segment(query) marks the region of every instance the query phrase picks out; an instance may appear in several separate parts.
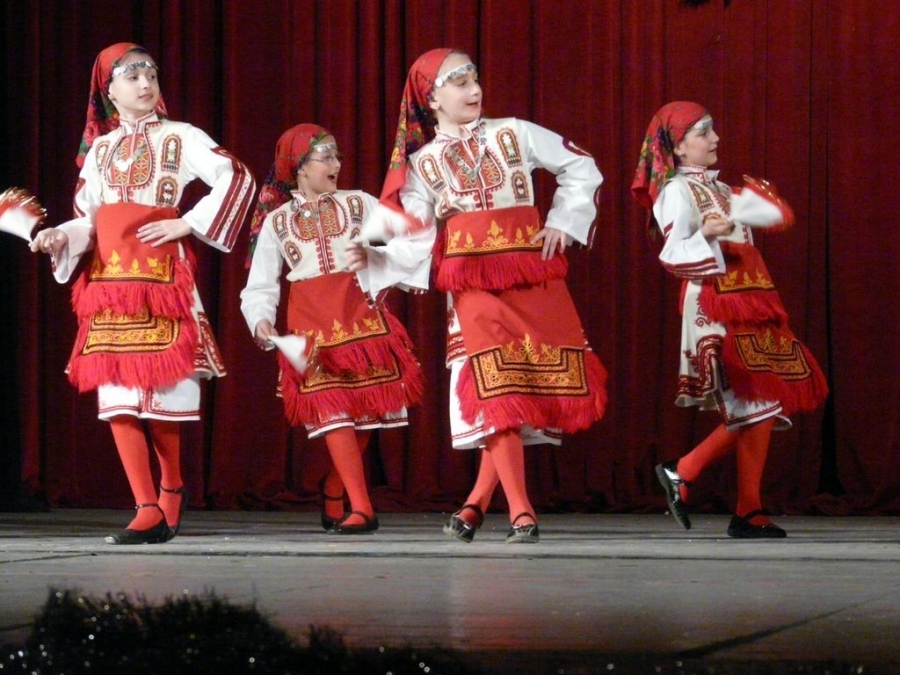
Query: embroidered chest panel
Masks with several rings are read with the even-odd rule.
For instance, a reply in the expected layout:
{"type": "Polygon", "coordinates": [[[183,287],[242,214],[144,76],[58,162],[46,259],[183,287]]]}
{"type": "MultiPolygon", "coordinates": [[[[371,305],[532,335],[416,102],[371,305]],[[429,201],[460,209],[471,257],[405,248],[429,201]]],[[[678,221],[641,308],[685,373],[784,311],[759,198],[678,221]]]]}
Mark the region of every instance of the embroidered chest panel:
{"type": "Polygon", "coordinates": [[[518,139],[510,126],[493,127],[487,126],[484,145],[481,149],[477,138],[472,138],[432,144],[424,149],[417,159],[417,171],[431,190],[437,194],[436,215],[443,218],[455,213],[533,204],[533,187],[530,173],[525,169],[518,139]]]}
{"type": "MultiPolygon", "coordinates": [[[[707,217],[717,215],[725,219],[730,219],[731,212],[730,205],[730,192],[727,188],[721,188],[718,184],[706,182],[687,176],[686,180],[693,200],[700,214],[700,223],[704,222],[707,217]]],[[[720,239],[740,243],[753,243],[749,228],[738,222],[735,222],[735,227],[729,236],[721,236],[720,239]]]]}
{"type": "Polygon", "coordinates": [[[347,241],[359,234],[365,216],[363,201],[359,196],[351,195],[342,200],[329,195],[319,199],[317,212],[299,205],[296,200],[273,214],[273,229],[281,247],[285,259],[292,270],[303,267],[305,272],[311,274],[317,271],[324,274],[336,271],[343,266],[342,256],[347,241]]]}
{"type": "Polygon", "coordinates": [[[96,156],[98,169],[102,179],[105,200],[112,202],[128,202],[151,203],[161,206],[176,206],[181,197],[181,183],[179,173],[182,167],[183,139],[176,134],[162,134],[161,121],[148,124],[134,134],[125,135],[116,141],[104,140],[96,145],[96,156]]]}
{"type": "Polygon", "coordinates": [[[692,178],[687,178],[688,185],[695,203],[700,211],[701,220],[706,216],[714,213],[722,216],[727,219],[730,215],[730,204],[728,194],[724,194],[712,184],[707,184],[699,180],[692,178]]]}

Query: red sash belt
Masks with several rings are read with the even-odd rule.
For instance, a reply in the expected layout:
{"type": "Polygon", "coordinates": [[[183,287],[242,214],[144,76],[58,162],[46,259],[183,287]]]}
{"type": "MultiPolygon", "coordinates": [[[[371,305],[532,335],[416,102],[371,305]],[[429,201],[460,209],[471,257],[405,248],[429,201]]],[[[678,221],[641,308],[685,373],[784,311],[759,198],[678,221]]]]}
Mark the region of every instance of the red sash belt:
{"type": "Polygon", "coordinates": [[[80,276],[72,288],[72,303],[79,321],[79,331],[68,367],[69,380],[84,392],[105,383],[144,388],[166,388],[189,376],[194,370],[194,358],[199,336],[193,313],[193,261],[179,257],[179,242],[168,242],[156,247],[141,242],[136,235],[137,229],[145,223],[177,217],[177,209],[125,204],[104,204],[97,212],[95,227],[97,240],[92,263],[80,276]]]}
{"type": "Polygon", "coordinates": [[[738,397],[747,400],[780,401],[787,415],[795,411],[812,411],[823,403],[828,393],[825,377],[815,359],[806,346],[798,340],[789,327],[787,314],[758,250],[751,245],[721,242],[727,270],[724,275],[704,282],[699,299],[701,311],[712,320],[723,324],[726,329],[722,355],[726,378],[738,397]]]}
{"type": "Polygon", "coordinates": [[[292,283],[287,311],[287,328],[296,334],[303,334],[316,342],[318,367],[303,376],[282,359],[282,391],[286,415],[293,425],[322,422],[342,413],[358,418],[377,413],[392,413],[416,403],[421,397],[424,387],[423,375],[414,354],[412,344],[403,325],[388,311],[371,308],[352,273],[336,273],[292,283]]]}
{"type": "Polygon", "coordinates": [[[541,260],[542,242],[531,244],[531,238],[543,228],[538,211],[534,206],[520,206],[501,209],[457,214],[448,219],[435,249],[435,265],[438,269],[436,287],[442,291],[460,291],[474,289],[500,291],[520,285],[535,284],[552,279],[565,279],[568,267],[565,256],[555,255],[549,260],[541,260]]]}

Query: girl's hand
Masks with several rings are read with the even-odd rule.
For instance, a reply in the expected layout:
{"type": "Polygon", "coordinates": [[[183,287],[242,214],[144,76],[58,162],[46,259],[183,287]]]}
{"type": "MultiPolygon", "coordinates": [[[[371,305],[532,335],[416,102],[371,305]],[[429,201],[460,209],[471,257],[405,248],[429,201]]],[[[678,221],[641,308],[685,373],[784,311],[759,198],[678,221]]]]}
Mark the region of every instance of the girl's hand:
{"type": "Polygon", "coordinates": [[[30,249],[34,252],[42,252],[51,254],[55,258],[59,256],[68,243],[68,236],[63,230],[56,228],[48,228],[38,232],[34,239],[30,245],[30,249]]]}
{"type": "Polygon", "coordinates": [[[347,269],[352,272],[357,272],[367,267],[367,252],[364,246],[360,242],[350,241],[345,250],[345,254],[347,261],[347,269]]]}
{"type": "Polygon", "coordinates": [[[265,350],[272,346],[269,340],[269,336],[276,336],[279,334],[268,320],[263,319],[257,324],[254,337],[254,340],[259,348],[265,350]]]}
{"type": "Polygon", "coordinates": [[[734,222],[727,220],[716,214],[710,214],[704,220],[700,229],[703,236],[709,240],[713,239],[719,236],[728,236],[734,229],[734,222]]]}
{"type": "Polygon", "coordinates": [[[164,243],[178,239],[190,234],[191,228],[187,221],[182,218],[176,219],[168,219],[145,224],[138,229],[137,234],[138,239],[144,243],[149,243],[154,247],[158,246],[164,243]]]}
{"type": "Polygon", "coordinates": [[[543,239],[543,248],[541,256],[543,260],[547,260],[551,258],[555,255],[557,247],[561,254],[565,252],[567,241],[567,235],[563,231],[550,227],[545,227],[531,238],[531,243],[534,244],[543,239]]]}

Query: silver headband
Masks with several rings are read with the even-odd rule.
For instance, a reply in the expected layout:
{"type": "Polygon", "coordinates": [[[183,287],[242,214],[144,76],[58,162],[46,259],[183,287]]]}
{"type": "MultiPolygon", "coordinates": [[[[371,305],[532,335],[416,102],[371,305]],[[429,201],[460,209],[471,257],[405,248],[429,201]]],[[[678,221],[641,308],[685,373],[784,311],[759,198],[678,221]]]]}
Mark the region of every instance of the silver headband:
{"type": "Polygon", "coordinates": [[[692,126],[688,131],[694,130],[700,132],[704,131],[713,125],[713,119],[709,114],[705,115],[692,126]]]}
{"type": "Polygon", "coordinates": [[[476,71],[477,69],[473,63],[469,62],[454,69],[435,79],[434,87],[438,88],[444,85],[451,79],[462,76],[471,71],[476,71]]]}
{"type": "Polygon", "coordinates": [[[137,61],[124,65],[113,68],[111,78],[112,79],[127,72],[141,68],[150,68],[158,70],[157,64],[150,60],[143,60],[141,61],[137,61]]]}
{"type": "Polygon", "coordinates": [[[337,142],[331,142],[333,143],[319,144],[312,147],[312,151],[319,152],[326,152],[332,150],[337,150],[337,142]]]}

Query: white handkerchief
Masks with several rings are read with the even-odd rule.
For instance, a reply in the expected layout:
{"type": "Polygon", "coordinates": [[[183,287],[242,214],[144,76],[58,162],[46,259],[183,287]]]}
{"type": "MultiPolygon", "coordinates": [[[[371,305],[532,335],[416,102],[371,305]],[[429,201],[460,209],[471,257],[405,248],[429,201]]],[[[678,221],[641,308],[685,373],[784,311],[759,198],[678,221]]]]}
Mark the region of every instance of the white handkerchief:
{"type": "Polygon", "coordinates": [[[780,224],[784,221],[782,210],[774,203],[750,189],[745,188],[740,193],[733,196],[731,202],[731,218],[751,227],[768,227],[780,224]]]}
{"type": "Polygon", "coordinates": [[[270,336],[269,339],[284,355],[293,368],[303,375],[309,364],[309,360],[308,339],[304,336],[289,334],[288,335],[270,336]]]}
{"type": "Polygon", "coordinates": [[[41,219],[26,208],[12,206],[0,212],[0,231],[12,234],[22,238],[30,243],[32,239],[31,233],[41,219]]]}

